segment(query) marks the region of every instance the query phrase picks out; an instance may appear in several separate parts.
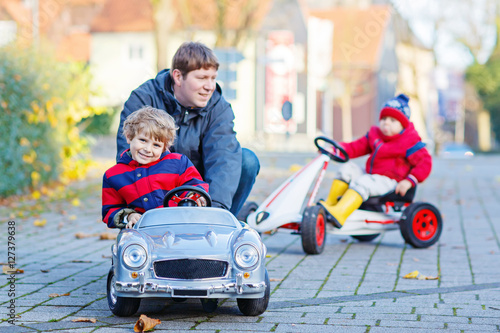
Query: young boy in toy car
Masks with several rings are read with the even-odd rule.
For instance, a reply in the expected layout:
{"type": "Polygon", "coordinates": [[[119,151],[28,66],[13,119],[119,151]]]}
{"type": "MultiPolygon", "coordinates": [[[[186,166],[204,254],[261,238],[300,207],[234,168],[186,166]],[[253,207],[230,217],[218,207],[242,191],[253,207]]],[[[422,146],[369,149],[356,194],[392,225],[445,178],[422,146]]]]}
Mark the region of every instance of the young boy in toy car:
{"type": "Polygon", "coordinates": [[[333,182],[326,201],[320,200],[319,204],[324,207],[329,221],[339,228],[343,226],[348,216],[361,206],[370,196],[378,196],[394,191],[403,197],[409,189],[424,181],[430,174],[432,166],[432,159],[420,137],[412,124],[409,120],[411,111],[408,105],[409,98],[405,94],[401,94],[383,104],[380,114],[379,126],[373,126],[364,137],[349,143],[340,143],[350,158],[354,158],[370,154],[364,171],[354,163],[347,163],[342,166],[333,182]]]}
{"type": "MultiPolygon", "coordinates": [[[[208,191],[208,184],[203,181],[201,176],[190,160],[184,154],[172,153],[167,149],[174,143],[177,128],[173,119],[169,114],[149,106],[145,106],[129,115],[123,125],[123,133],[126,138],[130,148],[123,152],[117,164],[106,171],[103,178],[102,201],[102,218],[109,228],[132,228],[145,211],[163,206],[163,198],[169,190],[182,185],[200,186],[203,190],[208,191]]],[[[201,196],[197,201],[199,206],[205,205],[204,200],[201,196]]]]}

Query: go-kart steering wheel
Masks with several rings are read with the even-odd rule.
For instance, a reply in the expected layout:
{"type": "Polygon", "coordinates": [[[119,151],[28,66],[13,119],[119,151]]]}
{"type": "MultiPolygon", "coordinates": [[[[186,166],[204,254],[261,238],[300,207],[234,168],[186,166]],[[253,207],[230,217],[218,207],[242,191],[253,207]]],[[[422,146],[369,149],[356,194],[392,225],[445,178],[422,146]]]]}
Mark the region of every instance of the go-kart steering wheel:
{"type": "Polygon", "coordinates": [[[326,137],[321,136],[315,138],[314,143],[321,153],[326,155],[331,159],[337,162],[344,163],[348,161],[349,160],[349,156],[348,155],[342,146],[333,140],[330,139],[326,137]],[[328,150],[323,147],[319,144],[319,141],[323,141],[331,145],[336,149],[332,150],[332,149],[328,150]],[[336,154],[332,153],[336,150],[337,150],[336,154]]]}
{"type": "Polygon", "coordinates": [[[170,190],[165,196],[163,202],[163,207],[169,207],[169,202],[172,201],[178,204],[176,206],[198,206],[196,202],[202,196],[206,201],[206,206],[210,208],[212,203],[210,195],[206,191],[199,187],[188,185],[183,185],[170,190]],[[179,195],[184,192],[189,192],[183,197],[179,197],[179,195]]]}

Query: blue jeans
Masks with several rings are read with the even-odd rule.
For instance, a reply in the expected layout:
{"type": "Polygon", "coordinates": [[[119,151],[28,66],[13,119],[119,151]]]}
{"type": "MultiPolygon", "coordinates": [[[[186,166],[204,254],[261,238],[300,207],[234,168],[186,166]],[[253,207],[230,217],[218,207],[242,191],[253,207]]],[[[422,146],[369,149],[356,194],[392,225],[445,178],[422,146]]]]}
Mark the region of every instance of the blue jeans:
{"type": "Polygon", "coordinates": [[[254,152],[246,148],[242,148],[242,170],[240,178],[238,187],[235,194],[233,198],[232,205],[230,211],[236,216],[242,207],[249,195],[255,182],[255,180],[259,172],[260,168],[260,164],[258,159],[254,152]]]}

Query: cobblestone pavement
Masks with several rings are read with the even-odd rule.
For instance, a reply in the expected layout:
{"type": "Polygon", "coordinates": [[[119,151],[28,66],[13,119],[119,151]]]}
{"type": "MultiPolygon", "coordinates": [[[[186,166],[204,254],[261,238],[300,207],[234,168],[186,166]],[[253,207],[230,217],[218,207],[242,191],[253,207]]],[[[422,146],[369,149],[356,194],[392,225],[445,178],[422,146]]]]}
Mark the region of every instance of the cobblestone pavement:
{"type": "MultiPolygon", "coordinates": [[[[469,160],[436,160],[431,178],[419,187],[417,198],[435,204],[443,214],[445,226],[439,243],[427,249],[415,249],[405,244],[399,231],[387,232],[370,243],[360,243],[350,237],[328,235],[325,251],[320,255],[306,255],[302,249],[300,237],[284,231],[262,236],[268,249],[267,266],[271,280],[271,297],[268,310],[258,317],[245,317],[240,314],[234,301],[223,302],[215,313],[205,314],[198,300],[189,300],[183,303],[144,301],[136,316],[121,319],[112,315],[106,302],[106,278],[110,263],[110,250],[113,240],[99,240],[99,234],[108,231],[100,220],[100,178],[66,188],[68,194],[79,198],[80,202],[68,200],[50,202],[40,216],[14,217],[16,266],[25,272],[17,275],[15,283],[11,284],[7,275],[1,275],[0,290],[0,332],[131,332],[141,312],[162,321],[154,330],[174,332],[196,331],[205,332],[403,332],[447,331],[452,332],[500,332],[500,168],[500,156],[477,156],[469,160]],[[402,279],[404,275],[415,270],[427,276],[439,276],[438,280],[402,279]],[[94,318],[96,322],[72,322],[77,318],[94,318]],[[7,321],[11,312],[16,314],[14,326],[7,321]],[[45,219],[47,224],[41,227],[33,225],[45,219]],[[83,233],[91,237],[75,238],[76,233],[83,233]],[[15,291],[15,297],[8,296],[15,291]]],[[[304,165],[313,154],[279,154],[261,153],[262,169],[250,198],[259,203],[293,171],[293,164],[304,165]]],[[[0,226],[1,262],[7,263],[8,209],[3,206],[0,226]]],[[[324,196],[329,184],[325,182],[319,196],[324,196]]],[[[326,179],[331,179],[333,169],[329,169],[326,179]]]]}

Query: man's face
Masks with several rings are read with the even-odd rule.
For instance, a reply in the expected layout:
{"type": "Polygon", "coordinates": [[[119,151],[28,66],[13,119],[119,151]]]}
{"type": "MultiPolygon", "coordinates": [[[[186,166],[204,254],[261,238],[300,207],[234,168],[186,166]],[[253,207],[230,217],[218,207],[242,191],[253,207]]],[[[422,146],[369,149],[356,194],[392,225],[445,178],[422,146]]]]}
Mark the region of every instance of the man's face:
{"type": "Polygon", "coordinates": [[[140,164],[148,164],[155,161],[159,160],[160,156],[165,150],[165,144],[147,135],[142,132],[137,133],[133,139],[127,138],[127,142],[130,146],[130,151],[133,159],[140,164]]]}
{"type": "Polygon", "coordinates": [[[179,70],[175,69],[172,74],[175,82],[174,89],[175,96],[181,105],[188,108],[194,107],[198,108],[202,108],[206,106],[214,91],[216,86],[217,71],[213,66],[207,69],[203,68],[189,72],[184,78],[179,70]]]}

